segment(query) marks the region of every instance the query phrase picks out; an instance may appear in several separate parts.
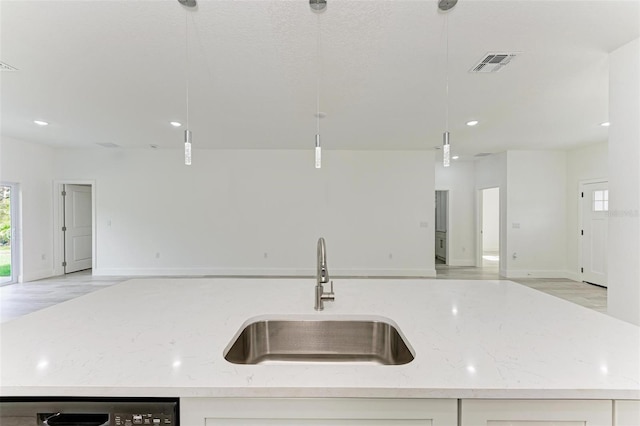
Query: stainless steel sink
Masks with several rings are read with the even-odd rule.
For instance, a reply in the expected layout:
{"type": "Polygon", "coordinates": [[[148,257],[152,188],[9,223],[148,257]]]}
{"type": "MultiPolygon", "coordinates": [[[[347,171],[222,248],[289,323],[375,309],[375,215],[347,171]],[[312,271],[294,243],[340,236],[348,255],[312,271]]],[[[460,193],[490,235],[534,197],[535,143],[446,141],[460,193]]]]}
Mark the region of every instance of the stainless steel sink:
{"type": "Polygon", "coordinates": [[[401,365],[411,362],[414,358],[412,351],[395,326],[383,320],[317,320],[265,319],[251,322],[242,329],[223,354],[227,361],[237,364],[257,364],[275,362],[360,362],[387,365],[401,365]]]}

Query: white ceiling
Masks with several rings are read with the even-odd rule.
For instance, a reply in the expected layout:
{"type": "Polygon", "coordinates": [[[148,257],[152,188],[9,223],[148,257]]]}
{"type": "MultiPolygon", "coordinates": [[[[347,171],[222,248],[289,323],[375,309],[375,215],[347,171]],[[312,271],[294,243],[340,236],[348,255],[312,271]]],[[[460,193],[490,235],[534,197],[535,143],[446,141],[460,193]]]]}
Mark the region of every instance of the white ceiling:
{"type": "MultiPolygon", "coordinates": [[[[0,60],[20,70],[1,73],[1,135],[55,146],[101,148],[97,143],[114,143],[125,148],[182,147],[182,130],[170,127],[170,120],[186,122],[186,69],[190,78],[190,127],[194,136],[194,148],[262,148],[311,149],[314,143],[317,80],[320,75],[320,110],[328,114],[320,123],[324,149],[430,149],[440,144],[445,125],[445,14],[438,11],[437,0],[401,1],[328,0],[328,9],[322,14],[312,13],[306,0],[219,1],[200,0],[197,10],[186,9],[175,0],[63,1],[1,0],[0,5],[1,43],[0,60]],[[185,27],[189,32],[189,67],[186,66],[185,27]],[[34,118],[50,122],[46,128],[34,125],[34,118]],[[320,55],[316,47],[320,33],[320,55]]],[[[640,36],[640,1],[571,1],[461,0],[449,14],[449,121],[453,150],[465,157],[508,149],[562,149],[607,140],[607,129],[598,125],[608,119],[608,53],[640,36]],[[498,74],[472,74],[467,71],[489,51],[515,51],[523,53],[498,74]],[[471,118],[481,121],[474,129],[464,124],[471,118]]]]}

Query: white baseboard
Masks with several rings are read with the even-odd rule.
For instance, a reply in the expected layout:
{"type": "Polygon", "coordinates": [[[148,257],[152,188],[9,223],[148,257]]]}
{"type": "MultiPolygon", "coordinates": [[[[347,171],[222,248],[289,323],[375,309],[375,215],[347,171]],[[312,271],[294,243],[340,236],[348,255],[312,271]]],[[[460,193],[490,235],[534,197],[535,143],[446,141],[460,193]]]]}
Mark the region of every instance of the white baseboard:
{"type": "MultiPolygon", "coordinates": [[[[343,276],[366,277],[436,277],[436,272],[435,267],[432,269],[421,268],[401,269],[352,269],[344,268],[328,269],[332,275],[343,276]]],[[[315,270],[312,274],[315,275],[315,270]]]]}
{"type": "Polygon", "coordinates": [[[31,271],[27,273],[22,274],[19,278],[19,282],[26,282],[38,280],[48,278],[55,276],[54,271],[52,270],[42,270],[38,271],[31,271]]]}
{"type": "Polygon", "coordinates": [[[562,279],[567,277],[567,271],[559,270],[506,270],[502,275],[508,278],[560,278],[562,279]]]}
{"type": "Polygon", "coordinates": [[[93,275],[102,276],[188,276],[192,277],[203,276],[255,276],[259,275],[276,276],[311,276],[315,274],[315,270],[308,269],[268,268],[258,268],[254,269],[250,268],[99,268],[93,270],[93,275]]]}
{"type": "Polygon", "coordinates": [[[563,276],[567,279],[580,282],[581,281],[582,281],[580,274],[577,272],[565,271],[565,276],[563,276]]]}
{"type": "MultiPolygon", "coordinates": [[[[313,277],[317,274],[315,269],[275,268],[99,268],[93,270],[93,275],[100,276],[187,276],[191,277],[206,276],[270,276],[313,277]]],[[[329,267],[331,277],[347,276],[352,277],[436,277],[436,270],[423,268],[409,269],[365,269],[333,268],[329,267]]]]}

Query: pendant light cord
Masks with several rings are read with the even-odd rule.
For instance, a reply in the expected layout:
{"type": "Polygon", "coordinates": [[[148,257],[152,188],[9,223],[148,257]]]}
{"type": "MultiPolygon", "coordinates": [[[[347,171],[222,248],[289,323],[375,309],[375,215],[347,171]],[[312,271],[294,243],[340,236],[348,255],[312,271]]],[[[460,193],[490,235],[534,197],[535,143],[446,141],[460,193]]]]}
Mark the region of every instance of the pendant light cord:
{"type": "Polygon", "coordinates": [[[317,52],[316,63],[317,74],[316,97],[316,125],[317,129],[315,133],[320,134],[320,89],[321,71],[320,48],[320,38],[321,28],[320,19],[320,15],[321,14],[317,13],[317,44],[316,48],[317,52]]]}
{"type": "Polygon", "coordinates": [[[448,17],[448,11],[445,14],[445,27],[446,49],[445,76],[446,82],[446,89],[445,112],[445,129],[448,133],[449,129],[449,40],[448,17]]]}
{"type": "Polygon", "coordinates": [[[188,19],[188,12],[185,8],[185,55],[186,59],[185,64],[186,88],[186,99],[187,125],[187,129],[190,129],[189,122],[189,89],[190,85],[189,60],[189,42],[188,19]]]}

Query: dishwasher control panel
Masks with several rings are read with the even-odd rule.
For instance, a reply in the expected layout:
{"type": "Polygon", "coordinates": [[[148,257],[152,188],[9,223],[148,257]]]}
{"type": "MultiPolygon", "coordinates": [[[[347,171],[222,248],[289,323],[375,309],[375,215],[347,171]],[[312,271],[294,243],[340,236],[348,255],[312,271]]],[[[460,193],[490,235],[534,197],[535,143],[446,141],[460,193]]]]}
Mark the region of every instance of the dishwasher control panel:
{"type": "Polygon", "coordinates": [[[100,397],[0,397],[0,426],[22,426],[26,425],[43,426],[135,426],[139,425],[154,426],[179,426],[179,398],[122,398],[100,397]]]}
{"type": "Polygon", "coordinates": [[[113,417],[113,426],[120,426],[148,425],[153,426],[174,425],[174,419],[172,413],[141,413],[137,414],[133,413],[115,413],[113,417]]]}

